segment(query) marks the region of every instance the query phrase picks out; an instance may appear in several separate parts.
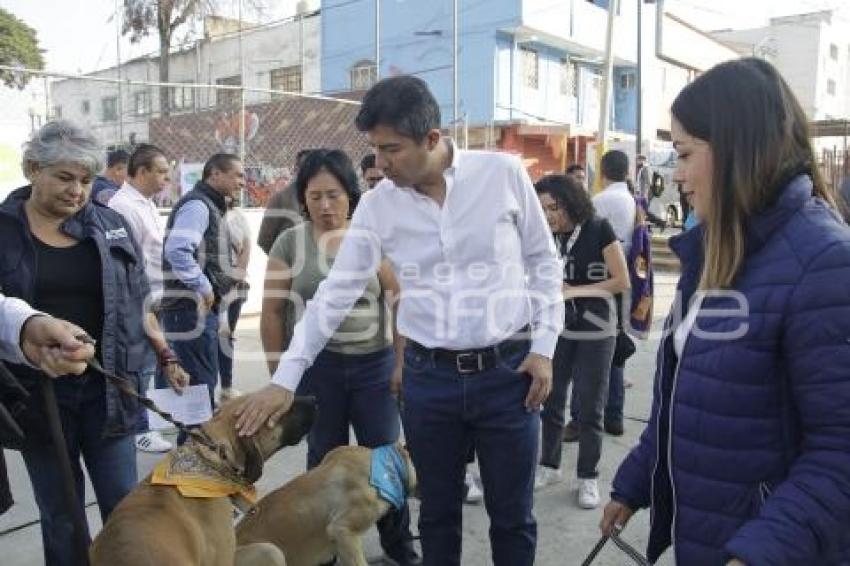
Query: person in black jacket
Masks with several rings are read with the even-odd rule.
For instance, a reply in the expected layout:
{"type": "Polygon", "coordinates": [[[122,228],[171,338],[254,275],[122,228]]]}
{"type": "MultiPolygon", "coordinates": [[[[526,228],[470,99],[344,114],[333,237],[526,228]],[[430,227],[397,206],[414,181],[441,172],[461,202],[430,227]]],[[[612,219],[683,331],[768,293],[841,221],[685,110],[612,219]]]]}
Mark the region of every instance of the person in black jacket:
{"type": "MultiPolygon", "coordinates": [[[[95,355],[107,371],[123,376],[137,387],[146,338],[157,353],[172,387],[180,388],[188,378],[176,362],[151,315],[144,310],[148,289],[142,256],[127,224],[117,212],[90,201],[91,181],[100,167],[101,147],[91,133],[67,121],[55,121],[34,132],[25,149],[22,168],[32,184],[13,191],[0,208],[0,287],[5,295],[22,299],[38,310],[73,323],[96,341],[95,355]]],[[[88,369],[79,377],[62,376],[54,383],[66,444],[77,481],[76,490],[83,505],[84,479],[79,457],[84,460],[104,522],[117,503],[136,485],[137,477],[133,431],[137,408],[136,400],[124,396],[101,375],[88,369]]],[[[45,561],[50,566],[74,563],[72,517],[64,502],[62,476],[50,443],[39,385],[43,373],[22,362],[8,367],[30,395],[12,414],[26,435],[22,452],[40,512],[45,561]]]]}
{"type": "MultiPolygon", "coordinates": [[[[203,168],[202,179],[176,203],[167,222],[163,250],[163,295],[160,304],[160,315],[163,327],[180,362],[190,373],[193,385],[202,384],[207,386],[212,405],[218,378],[219,313],[223,298],[236,288],[242,274],[234,267],[233,246],[225,218],[227,210],[226,200],[237,196],[244,186],[244,171],[241,161],[233,154],[219,153],[210,157],[203,168]]],[[[182,432],[178,437],[178,443],[184,439],[182,432]]]]}

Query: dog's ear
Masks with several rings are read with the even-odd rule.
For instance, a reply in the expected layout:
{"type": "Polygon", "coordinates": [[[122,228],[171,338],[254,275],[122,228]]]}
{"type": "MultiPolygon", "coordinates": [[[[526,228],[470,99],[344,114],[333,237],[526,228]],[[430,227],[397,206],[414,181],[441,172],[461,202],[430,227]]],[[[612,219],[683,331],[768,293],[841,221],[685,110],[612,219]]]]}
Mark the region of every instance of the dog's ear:
{"type": "Polygon", "coordinates": [[[264,464],[264,459],[257,445],[250,437],[243,442],[244,459],[243,472],[243,476],[247,482],[254,484],[261,476],[264,464]]]}

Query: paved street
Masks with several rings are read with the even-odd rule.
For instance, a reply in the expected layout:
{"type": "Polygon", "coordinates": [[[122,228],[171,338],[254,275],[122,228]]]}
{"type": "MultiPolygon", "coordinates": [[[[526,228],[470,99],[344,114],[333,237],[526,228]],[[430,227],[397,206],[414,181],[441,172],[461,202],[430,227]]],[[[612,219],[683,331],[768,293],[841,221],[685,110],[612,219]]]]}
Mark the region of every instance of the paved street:
{"type": "MultiPolygon", "coordinates": [[[[597,525],[602,511],[587,511],[577,508],[573,486],[576,444],[568,444],[564,453],[565,476],[571,479],[537,493],[535,511],[539,525],[537,563],[544,566],[579,565],[598,539],[597,525]]],[[[41,563],[41,546],[36,509],[24,467],[18,453],[6,451],[16,504],[9,512],[0,517],[0,533],[0,561],[5,566],[29,566],[41,563]]],[[[268,373],[259,355],[258,317],[249,317],[239,323],[237,351],[236,386],[243,391],[255,389],[267,381],[268,373]]],[[[635,386],[627,391],[626,418],[646,419],[651,398],[651,385],[657,337],[639,345],[637,354],[628,363],[627,374],[635,386]]],[[[483,505],[464,507],[464,563],[473,566],[490,564],[487,517],[483,505]]],[[[601,463],[600,492],[607,493],[611,479],[619,463],[636,440],[644,425],[633,420],[626,420],[626,435],[620,438],[606,436],[603,447],[603,459],[601,463]]],[[[261,493],[277,487],[303,470],[306,450],[303,443],[297,447],[284,450],[267,463],[263,477],[258,486],[261,493]]],[[[672,274],[656,275],[656,329],[660,327],[662,317],[667,311],[673,295],[675,278],[672,274]]],[[[645,547],[649,520],[647,512],[641,512],[631,523],[623,536],[643,552],[645,547]]],[[[629,564],[627,558],[612,545],[608,545],[594,564],[610,566],[629,564]]],[[[378,563],[381,553],[374,530],[367,539],[367,555],[378,563]]],[[[140,475],[146,475],[160,457],[139,454],[140,475]]],[[[90,524],[95,531],[101,527],[96,505],[92,504],[87,509],[90,524]]],[[[659,563],[665,566],[673,563],[669,553],[659,563]]],[[[89,485],[86,501],[94,502],[89,485]]],[[[417,502],[412,502],[414,517],[418,511],[417,502]]]]}

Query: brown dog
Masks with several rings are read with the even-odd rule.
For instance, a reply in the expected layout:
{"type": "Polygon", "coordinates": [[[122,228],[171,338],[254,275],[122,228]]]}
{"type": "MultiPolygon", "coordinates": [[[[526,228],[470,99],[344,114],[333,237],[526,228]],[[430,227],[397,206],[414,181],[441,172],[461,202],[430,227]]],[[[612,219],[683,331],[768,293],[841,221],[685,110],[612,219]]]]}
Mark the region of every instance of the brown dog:
{"type": "MultiPolygon", "coordinates": [[[[92,566],[234,566],[236,547],[233,525],[233,504],[230,497],[184,497],[176,486],[155,484],[159,467],[118,504],[90,548],[92,566]]],[[[235,428],[235,411],[240,405],[238,401],[226,404],[201,429],[219,448],[214,451],[191,438],[181,447],[176,448],[168,455],[169,461],[191,462],[193,480],[200,476],[200,481],[226,482],[231,478],[250,486],[260,477],[265,460],[282,447],[298,444],[313,423],[316,411],[314,398],[297,398],[290,411],[283,416],[273,428],[263,427],[253,438],[238,437],[235,428]]],[[[238,560],[248,564],[281,564],[278,551],[258,545],[240,550],[238,560]]]]}
{"type": "MultiPolygon", "coordinates": [[[[336,557],[340,566],[366,566],[367,562],[362,549],[362,535],[390,510],[390,505],[371,484],[372,450],[357,446],[338,447],[327,454],[320,465],[267,495],[259,501],[253,513],[246,516],[236,528],[237,545],[270,542],[282,550],[289,566],[314,566],[328,562],[336,557]]],[[[416,474],[407,451],[399,446],[398,450],[406,472],[405,497],[416,492],[416,474]]]]}

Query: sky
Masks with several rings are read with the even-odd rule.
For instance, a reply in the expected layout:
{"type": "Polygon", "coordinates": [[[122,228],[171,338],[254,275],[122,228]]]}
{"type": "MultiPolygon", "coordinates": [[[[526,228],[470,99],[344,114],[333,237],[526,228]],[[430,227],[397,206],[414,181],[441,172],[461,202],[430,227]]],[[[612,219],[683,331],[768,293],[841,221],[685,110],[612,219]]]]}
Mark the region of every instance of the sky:
{"type": "MultiPolygon", "coordinates": [[[[36,30],[41,46],[45,51],[46,70],[64,73],[83,73],[115,65],[117,60],[115,11],[125,0],[0,0],[0,6],[14,14],[36,30]]],[[[850,0],[665,0],[666,8],[697,27],[706,30],[751,28],[764,25],[768,18],[829,8],[845,10],[842,16],[850,20],[850,0]]],[[[0,195],[5,187],[13,186],[8,179],[20,177],[19,162],[20,143],[30,130],[29,109],[42,104],[33,93],[39,90],[36,85],[23,92],[0,87],[0,195]]],[[[259,3],[266,5],[265,14],[258,21],[269,21],[294,15],[297,0],[243,0],[246,5],[259,3]]],[[[133,46],[124,36],[120,41],[121,61],[157,51],[155,36],[133,46]]],[[[238,0],[213,0],[233,17],[238,13],[238,0]]],[[[363,2],[363,9],[372,9],[374,0],[358,0],[363,2]]],[[[192,31],[185,29],[178,32],[178,38],[192,31]]],[[[640,0],[621,0],[621,2],[634,2],[640,0]]],[[[459,0],[461,7],[466,0],[459,0]]]]}
{"type": "MultiPolygon", "coordinates": [[[[54,71],[70,73],[86,72],[115,65],[117,59],[116,39],[117,35],[117,26],[114,18],[116,7],[123,7],[123,0],[0,0],[0,7],[9,11],[36,30],[41,47],[46,50],[46,69],[54,71]]],[[[133,46],[125,36],[120,42],[121,59],[125,61],[158,50],[158,43],[155,36],[133,46]]],[[[294,13],[296,0],[257,0],[266,6],[264,21],[290,16],[294,13]]],[[[238,0],[216,0],[222,9],[234,15],[238,12],[238,0]]],[[[185,36],[187,29],[183,29],[176,34],[185,36]]],[[[244,5],[248,6],[252,0],[245,0],[244,5]]]]}
{"type": "MultiPolygon", "coordinates": [[[[85,72],[114,65],[117,59],[115,9],[123,4],[123,0],[0,0],[0,6],[10,11],[37,30],[41,45],[46,51],[46,63],[49,70],[72,73],[85,72]]],[[[847,0],[665,0],[666,8],[698,27],[707,30],[732,28],[738,29],[761,26],[770,17],[817,10],[825,8],[838,8],[850,4],[847,0]]],[[[285,17],[294,13],[296,0],[258,0],[266,6],[265,21],[285,17]]],[[[131,45],[127,37],[121,40],[121,58],[125,60],[155,51],[158,47],[155,38],[149,38],[139,45],[131,45]]],[[[223,8],[235,15],[239,0],[216,0],[223,8]]],[[[364,10],[372,1],[364,0],[364,10]]],[[[620,0],[624,2],[633,2],[638,0],[620,0]]],[[[253,0],[244,0],[246,5],[253,0]]]]}

